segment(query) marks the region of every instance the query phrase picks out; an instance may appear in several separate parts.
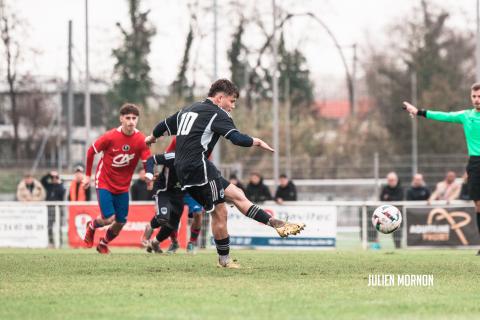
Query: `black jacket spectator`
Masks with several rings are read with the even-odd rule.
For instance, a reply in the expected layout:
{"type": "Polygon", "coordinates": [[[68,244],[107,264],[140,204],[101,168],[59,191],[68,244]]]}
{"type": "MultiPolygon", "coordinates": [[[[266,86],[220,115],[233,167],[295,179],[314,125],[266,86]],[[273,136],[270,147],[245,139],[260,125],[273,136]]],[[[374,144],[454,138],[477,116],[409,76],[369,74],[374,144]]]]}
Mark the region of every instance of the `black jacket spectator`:
{"type": "Polygon", "coordinates": [[[406,200],[411,201],[415,201],[428,200],[430,196],[431,192],[430,191],[427,187],[423,186],[415,187],[411,186],[407,191],[407,193],[406,200]]]}
{"type": "Polygon", "coordinates": [[[383,187],[380,196],[380,200],[383,201],[402,201],[404,197],[404,192],[402,187],[401,186],[399,182],[395,187],[391,187],[387,185],[383,187]]]}
{"type": "Polygon", "coordinates": [[[131,187],[131,196],[133,201],[147,201],[152,200],[153,195],[153,191],[149,190],[147,190],[147,184],[144,180],[138,179],[137,179],[131,187]]]}
{"type": "Polygon", "coordinates": [[[58,174],[56,171],[53,171],[42,177],[41,182],[45,189],[46,193],[46,201],[63,201],[65,194],[65,188],[62,183],[58,174]]]}
{"type": "Polygon", "coordinates": [[[263,183],[263,179],[258,173],[253,173],[250,177],[250,181],[246,189],[246,197],[251,201],[255,203],[263,202],[269,200],[273,200],[269,188],[263,183]]]}
{"type": "Polygon", "coordinates": [[[281,199],[284,201],[296,201],[297,199],[297,193],[296,188],[292,181],[288,181],[286,185],[282,186],[282,184],[279,185],[276,191],[275,196],[275,200],[281,199]]]}

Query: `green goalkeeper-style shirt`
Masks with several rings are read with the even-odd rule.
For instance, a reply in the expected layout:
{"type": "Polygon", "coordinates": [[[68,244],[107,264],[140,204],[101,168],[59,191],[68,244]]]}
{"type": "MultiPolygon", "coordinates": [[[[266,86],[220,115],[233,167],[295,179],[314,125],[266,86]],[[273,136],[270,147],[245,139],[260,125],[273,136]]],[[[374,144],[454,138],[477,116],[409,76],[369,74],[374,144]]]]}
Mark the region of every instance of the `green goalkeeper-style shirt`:
{"type": "Polygon", "coordinates": [[[480,156],[480,112],[476,111],[476,109],[469,109],[456,112],[443,112],[426,110],[426,118],[439,121],[448,122],[459,123],[463,124],[463,127],[466,139],[468,152],[469,156],[480,156]]]}

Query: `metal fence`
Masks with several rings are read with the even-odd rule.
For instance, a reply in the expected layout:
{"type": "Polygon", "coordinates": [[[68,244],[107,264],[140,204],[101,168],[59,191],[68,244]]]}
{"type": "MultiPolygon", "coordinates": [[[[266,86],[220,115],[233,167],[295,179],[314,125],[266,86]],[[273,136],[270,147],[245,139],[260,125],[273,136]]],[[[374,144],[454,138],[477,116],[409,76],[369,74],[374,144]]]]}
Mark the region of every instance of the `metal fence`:
{"type": "MultiPolygon", "coordinates": [[[[300,201],[286,203],[287,205],[298,206],[300,213],[302,206],[318,207],[319,213],[325,207],[337,207],[337,224],[336,249],[369,249],[369,244],[378,242],[383,249],[406,248],[407,232],[407,223],[408,217],[405,213],[407,208],[433,208],[437,206],[444,208],[473,207],[472,202],[462,201],[454,201],[449,204],[442,202],[436,202],[430,205],[423,201],[414,202],[410,201],[395,202],[387,203],[397,206],[403,213],[402,228],[390,235],[385,235],[377,232],[371,223],[371,214],[376,207],[386,203],[377,201],[300,201]]],[[[68,202],[37,202],[33,203],[9,202],[0,202],[0,206],[4,212],[12,208],[28,208],[28,206],[46,206],[48,211],[48,237],[50,246],[56,248],[63,248],[68,247],[69,206],[72,204],[68,202]]],[[[204,247],[209,245],[209,216],[205,215],[202,234],[198,242],[204,247]]],[[[76,202],[75,205],[97,206],[97,202],[76,202]]],[[[130,204],[153,204],[150,202],[133,202],[130,204]]],[[[260,206],[268,206],[274,203],[268,202],[260,206]]],[[[152,209],[152,217],[154,213],[152,209]]]]}

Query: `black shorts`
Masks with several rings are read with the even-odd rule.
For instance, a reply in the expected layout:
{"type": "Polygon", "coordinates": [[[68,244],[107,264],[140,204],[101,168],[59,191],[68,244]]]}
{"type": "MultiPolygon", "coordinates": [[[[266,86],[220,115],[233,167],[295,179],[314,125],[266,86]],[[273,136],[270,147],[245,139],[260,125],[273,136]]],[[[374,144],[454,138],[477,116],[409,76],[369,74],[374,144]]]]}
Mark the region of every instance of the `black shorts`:
{"type": "Polygon", "coordinates": [[[155,200],[155,208],[156,210],[154,219],[157,221],[156,227],[169,223],[171,227],[175,229],[179,222],[184,208],[184,203],[183,199],[184,193],[174,192],[159,192],[154,196],[155,200]]]}
{"type": "Polygon", "coordinates": [[[220,176],[220,177],[209,181],[208,183],[201,186],[196,186],[188,187],[187,191],[191,196],[195,200],[204,208],[207,213],[209,213],[213,211],[215,207],[215,204],[224,203],[225,201],[225,188],[230,184],[227,180],[220,176]]]}
{"type": "Polygon", "coordinates": [[[480,156],[471,156],[468,163],[467,167],[468,181],[468,187],[470,199],[476,201],[480,200],[480,156]]]}

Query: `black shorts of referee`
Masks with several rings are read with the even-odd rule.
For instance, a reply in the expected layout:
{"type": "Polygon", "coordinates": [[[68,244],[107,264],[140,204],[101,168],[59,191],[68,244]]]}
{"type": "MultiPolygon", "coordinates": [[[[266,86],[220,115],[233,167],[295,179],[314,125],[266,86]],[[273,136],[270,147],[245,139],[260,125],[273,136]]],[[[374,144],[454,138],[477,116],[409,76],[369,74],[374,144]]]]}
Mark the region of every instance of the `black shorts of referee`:
{"type": "Polygon", "coordinates": [[[468,181],[468,188],[470,199],[476,201],[480,201],[480,156],[470,156],[467,167],[468,181]]]}

